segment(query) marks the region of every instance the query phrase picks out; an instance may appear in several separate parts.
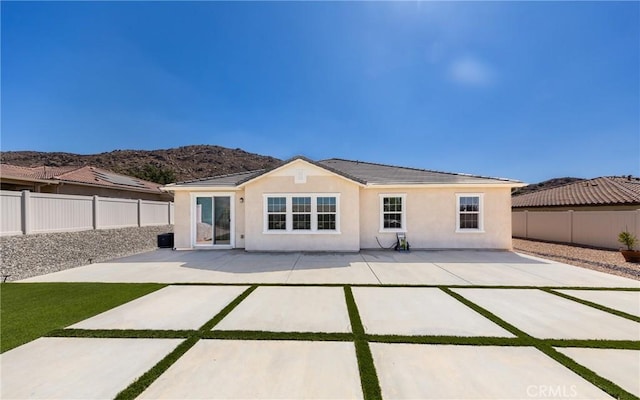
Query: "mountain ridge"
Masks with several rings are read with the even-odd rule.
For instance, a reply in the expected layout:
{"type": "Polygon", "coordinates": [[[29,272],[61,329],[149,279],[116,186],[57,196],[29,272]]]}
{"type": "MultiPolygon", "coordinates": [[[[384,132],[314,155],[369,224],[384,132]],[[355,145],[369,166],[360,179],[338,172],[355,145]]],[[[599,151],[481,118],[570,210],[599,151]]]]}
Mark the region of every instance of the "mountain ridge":
{"type": "Polygon", "coordinates": [[[282,161],[276,158],[248,152],[239,148],[233,149],[215,145],[191,145],[173,148],[152,150],[125,150],[117,149],[112,151],[94,154],[80,154],[61,152],[15,151],[0,152],[0,162],[10,164],[28,167],[45,166],[78,166],[89,165],[163,184],[225,174],[268,168],[278,165],[282,161]]]}

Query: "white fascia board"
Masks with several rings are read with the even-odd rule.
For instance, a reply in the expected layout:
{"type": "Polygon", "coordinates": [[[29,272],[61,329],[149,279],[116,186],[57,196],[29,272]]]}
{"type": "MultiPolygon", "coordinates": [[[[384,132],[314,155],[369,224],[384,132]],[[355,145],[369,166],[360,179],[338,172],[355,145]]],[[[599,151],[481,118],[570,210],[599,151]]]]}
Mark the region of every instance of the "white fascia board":
{"type": "Polygon", "coordinates": [[[365,189],[400,189],[423,188],[514,188],[527,186],[527,183],[509,182],[503,183],[469,183],[461,184],[463,183],[451,184],[369,184],[363,187],[365,189]]]}
{"type": "Polygon", "coordinates": [[[180,191],[193,192],[222,192],[239,191],[243,189],[235,186],[165,186],[160,189],[166,191],[171,191],[176,192],[180,191]]]}

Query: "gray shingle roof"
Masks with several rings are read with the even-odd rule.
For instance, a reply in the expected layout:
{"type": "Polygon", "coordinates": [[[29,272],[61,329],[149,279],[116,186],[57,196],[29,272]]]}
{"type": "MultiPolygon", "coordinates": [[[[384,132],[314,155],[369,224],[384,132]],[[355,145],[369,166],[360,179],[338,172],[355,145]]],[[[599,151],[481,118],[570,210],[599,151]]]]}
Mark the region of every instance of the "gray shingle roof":
{"type": "Polygon", "coordinates": [[[519,181],[500,178],[492,178],[465,174],[451,173],[428,170],[340,159],[330,159],[316,162],[305,157],[299,156],[286,161],[272,169],[264,170],[250,171],[183,182],[166,186],[169,190],[172,186],[183,187],[226,186],[237,186],[260,176],[272,170],[297,159],[301,159],[354,181],[367,185],[421,184],[497,184],[520,183],[519,181]]]}
{"type": "Polygon", "coordinates": [[[589,180],[581,181],[557,187],[512,197],[512,208],[539,207],[580,206],[607,205],[640,205],[640,178],[616,177],[600,177],[589,180]]]}
{"type": "Polygon", "coordinates": [[[261,175],[266,170],[261,170],[249,171],[204,178],[181,182],[174,184],[167,185],[168,189],[172,186],[189,187],[219,186],[236,186],[241,183],[254,177],[261,175]]]}
{"type": "Polygon", "coordinates": [[[329,159],[318,162],[320,164],[329,167],[355,177],[371,185],[402,184],[475,184],[498,183],[520,183],[517,181],[500,178],[492,178],[480,176],[456,173],[452,173],[429,170],[372,163],[340,159],[329,159]]]}

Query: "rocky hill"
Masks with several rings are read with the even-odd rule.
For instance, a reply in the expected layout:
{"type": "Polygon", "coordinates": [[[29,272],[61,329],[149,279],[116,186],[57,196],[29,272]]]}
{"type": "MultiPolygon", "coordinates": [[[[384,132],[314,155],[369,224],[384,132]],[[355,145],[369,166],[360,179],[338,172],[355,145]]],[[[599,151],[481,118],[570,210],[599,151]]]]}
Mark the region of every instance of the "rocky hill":
{"type": "Polygon", "coordinates": [[[217,175],[273,167],[281,161],[269,156],[265,156],[247,152],[241,149],[232,149],[210,145],[193,145],[175,148],[148,151],[144,150],[116,150],[104,153],[85,155],[56,152],[16,151],[0,152],[0,162],[23,166],[51,166],[90,165],[164,184],[172,182],[194,179],[217,175]]]}
{"type": "Polygon", "coordinates": [[[537,183],[528,185],[524,187],[518,189],[511,194],[514,196],[523,195],[529,193],[552,188],[565,185],[571,183],[584,180],[583,178],[567,177],[563,177],[561,178],[555,178],[547,180],[537,183]]]}

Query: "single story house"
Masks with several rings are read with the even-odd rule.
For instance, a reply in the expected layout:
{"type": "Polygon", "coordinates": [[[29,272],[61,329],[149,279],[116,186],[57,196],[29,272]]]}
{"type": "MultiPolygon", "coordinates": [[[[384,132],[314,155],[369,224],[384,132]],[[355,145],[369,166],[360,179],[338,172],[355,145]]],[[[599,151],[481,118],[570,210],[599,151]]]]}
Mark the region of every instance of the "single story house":
{"type": "Polygon", "coordinates": [[[640,208],[640,178],[629,176],[612,176],[610,177],[601,177],[576,182],[556,187],[525,194],[513,196],[512,203],[512,211],[612,211],[635,210],[640,208]]]}
{"type": "Polygon", "coordinates": [[[8,164],[0,164],[0,188],[4,190],[17,191],[27,190],[37,193],[44,193],[108,197],[115,198],[137,199],[161,201],[170,201],[172,198],[170,194],[161,190],[162,185],[92,166],[64,166],[56,167],[50,166],[26,167],[8,164]]]}
{"type": "Polygon", "coordinates": [[[353,251],[394,246],[397,234],[405,234],[412,249],[457,248],[511,249],[511,189],[524,186],[520,181],[426,170],[339,159],[330,159],[316,162],[300,156],[284,162],[276,168],[220,176],[166,185],[163,189],[174,193],[175,211],[174,237],[176,249],[217,249],[241,248],[250,251],[353,251]]]}

